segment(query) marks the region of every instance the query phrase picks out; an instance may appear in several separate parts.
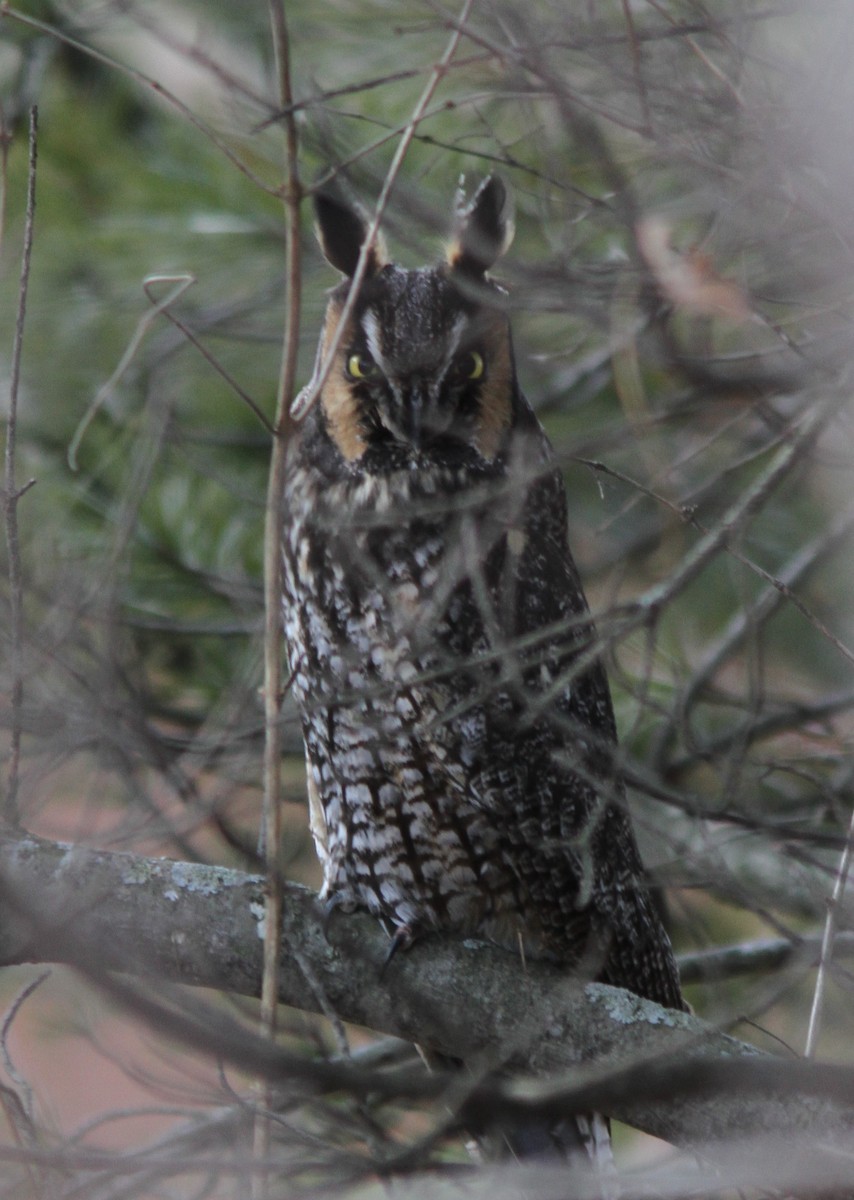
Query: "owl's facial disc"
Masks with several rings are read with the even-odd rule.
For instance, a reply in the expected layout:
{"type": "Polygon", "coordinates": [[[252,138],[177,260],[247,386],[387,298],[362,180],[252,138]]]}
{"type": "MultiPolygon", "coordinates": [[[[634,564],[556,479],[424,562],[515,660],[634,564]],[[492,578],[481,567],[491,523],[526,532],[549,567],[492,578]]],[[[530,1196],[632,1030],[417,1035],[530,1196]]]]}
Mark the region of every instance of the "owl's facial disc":
{"type": "Polygon", "coordinates": [[[469,444],[473,441],[479,398],[489,376],[489,352],[482,338],[483,324],[470,304],[466,306],[440,270],[405,271],[394,266],[383,269],[366,299],[355,326],[355,339],[346,357],[346,376],[362,398],[362,413],[369,429],[419,452],[449,439],[469,444]]]}
{"type": "MultiPolygon", "coordinates": [[[[465,298],[443,268],[408,270],[388,264],[365,284],[334,371],[323,389],[321,402],[328,430],[345,459],[356,462],[369,447],[391,442],[412,452],[413,462],[461,446],[469,447],[488,461],[495,459],[510,424],[515,383],[508,321],[500,309],[465,298]]],[[[346,293],[344,288],[331,299],[322,346],[327,343],[346,293]]]]}
{"type": "Polygon", "coordinates": [[[431,372],[419,368],[407,370],[407,363],[390,363],[384,354],[379,362],[369,351],[355,351],[347,357],[346,373],[351,383],[364,392],[362,410],[368,423],[380,428],[395,441],[406,444],[419,451],[444,438],[470,441],[481,383],[487,378],[484,357],[479,350],[467,350],[454,355],[449,362],[439,360],[431,372]]]}

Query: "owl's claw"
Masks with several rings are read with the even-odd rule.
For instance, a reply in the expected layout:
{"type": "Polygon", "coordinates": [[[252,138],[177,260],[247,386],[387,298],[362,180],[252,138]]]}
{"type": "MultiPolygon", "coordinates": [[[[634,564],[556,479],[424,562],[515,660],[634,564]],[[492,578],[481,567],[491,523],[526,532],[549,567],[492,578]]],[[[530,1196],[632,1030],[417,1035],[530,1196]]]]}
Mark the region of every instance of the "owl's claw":
{"type": "Polygon", "coordinates": [[[351,898],[345,891],[339,891],[332,894],[324,905],[322,926],[324,937],[328,943],[331,919],[334,913],[338,909],[343,909],[351,912],[354,906],[351,898]]]}
{"type": "Polygon", "coordinates": [[[397,928],[391,940],[388,952],[382,966],[380,973],[380,980],[382,980],[392,960],[399,950],[406,950],[412,945],[416,937],[416,933],[411,925],[405,925],[397,928]]]}

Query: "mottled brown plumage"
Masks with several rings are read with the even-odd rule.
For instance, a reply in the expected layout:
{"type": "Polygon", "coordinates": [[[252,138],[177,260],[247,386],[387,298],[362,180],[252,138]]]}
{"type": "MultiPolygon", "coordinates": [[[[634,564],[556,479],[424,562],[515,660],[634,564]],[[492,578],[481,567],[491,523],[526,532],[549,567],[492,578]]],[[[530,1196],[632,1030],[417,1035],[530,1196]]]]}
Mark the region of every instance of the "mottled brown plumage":
{"type": "MultiPolygon", "coordinates": [[[[373,911],[403,943],[425,931],[449,929],[478,934],[533,956],[546,957],[671,1006],[683,1006],[669,941],[647,891],[614,760],[615,726],[604,668],[589,652],[594,633],[569,547],[564,485],[547,438],[517,384],[505,293],[486,276],[507,240],[503,184],[491,177],[458,213],[456,233],[445,264],[405,271],[375,252],[327,380],[291,448],[286,495],[285,620],[288,651],[305,735],[312,829],[324,870],[323,894],[330,904],[373,911]]],[[[354,209],[326,194],[317,204],[321,240],[330,263],[350,276],[366,229],[354,209]]],[[[317,360],[323,361],[350,287],[347,277],[331,295],[317,360]]]]}

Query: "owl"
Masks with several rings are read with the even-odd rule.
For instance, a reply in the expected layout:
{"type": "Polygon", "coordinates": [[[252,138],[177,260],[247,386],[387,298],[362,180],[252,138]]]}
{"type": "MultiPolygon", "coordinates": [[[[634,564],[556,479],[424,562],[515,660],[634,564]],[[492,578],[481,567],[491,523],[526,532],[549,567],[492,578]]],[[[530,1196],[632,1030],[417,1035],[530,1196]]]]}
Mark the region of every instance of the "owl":
{"type": "MultiPolygon", "coordinates": [[[[489,177],[469,201],[458,197],[454,230],[444,262],[405,270],[375,246],[319,394],[290,446],[285,492],[284,617],[288,657],[304,734],[312,833],[323,868],[322,895],[330,908],[365,909],[386,923],[394,950],[433,930],[479,936],[677,1008],[684,1007],[670,943],[647,889],[616,763],[616,730],[609,690],[578,573],[568,546],[566,491],[550,442],[518,384],[506,291],[487,275],[510,241],[505,187],[499,177],[489,177]]],[[[340,193],[320,192],[315,201],[319,239],[326,259],[344,278],[330,295],[311,385],[315,389],[351,288],[368,223],[340,193]]]]}

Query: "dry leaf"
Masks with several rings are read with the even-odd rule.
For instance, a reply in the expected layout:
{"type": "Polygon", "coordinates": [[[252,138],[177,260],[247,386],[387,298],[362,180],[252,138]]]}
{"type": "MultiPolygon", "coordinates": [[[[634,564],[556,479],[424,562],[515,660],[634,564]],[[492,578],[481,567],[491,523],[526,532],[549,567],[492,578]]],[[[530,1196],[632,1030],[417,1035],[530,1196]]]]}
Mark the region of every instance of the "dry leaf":
{"type": "Polygon", "coordinates": [[[708,256],[696,250],[680,253],[671,246],[671,228],[665,220],[656,216],[646,216],[637,222],[635,233],[638,247],[664,296],[676,307],[699,316],[723,317],[736,322],[755,321],[759,319],[752,310],[746,294],[735,282],[723,278],[715,272],[708,256]]]}

